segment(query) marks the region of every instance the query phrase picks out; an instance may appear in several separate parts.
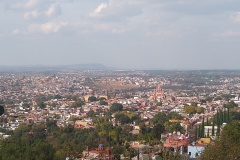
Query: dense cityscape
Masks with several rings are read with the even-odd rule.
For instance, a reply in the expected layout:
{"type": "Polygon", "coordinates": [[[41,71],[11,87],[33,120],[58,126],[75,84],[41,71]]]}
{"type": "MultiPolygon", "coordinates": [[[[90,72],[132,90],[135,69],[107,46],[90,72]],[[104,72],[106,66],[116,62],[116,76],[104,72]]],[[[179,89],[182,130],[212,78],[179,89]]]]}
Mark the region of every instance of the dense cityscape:
{"type": "Polygon", "coordinates": [[[240,130],[239,126],[240,114],[240,70],[212,70],[178,71],[138,70],[134,71],[116,70],[64,70],[52,71],[2,72],[0,76],[0,103],[4,108],[4,113],[0,118],[0,136],[1,140],[0,159],[77,159],[82,160],[99,159],[130,159],[134,160],[181,159],[240,159],[239,144],[240,130]]]}
{"type": "Polygon", "coordinates": [[[168,0],[91,0],[0,0],[0,132],[0,160],[240,160],[240,53],[240,0],[168,0]]]}

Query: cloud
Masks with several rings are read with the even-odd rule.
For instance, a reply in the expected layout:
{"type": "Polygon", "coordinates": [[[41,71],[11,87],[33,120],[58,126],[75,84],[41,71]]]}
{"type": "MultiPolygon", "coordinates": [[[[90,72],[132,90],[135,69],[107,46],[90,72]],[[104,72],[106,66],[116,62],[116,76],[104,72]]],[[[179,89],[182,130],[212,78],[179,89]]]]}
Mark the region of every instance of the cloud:
{"type": "Polygon", "coordinates": [[[13,35],[18,35],[22,32],[18,29],[14,29],[12,32],[13,35]]]}
{"type": "Polygon", "coordinates": [[[239,31],[228,30],[224,32],[220,35],[223,37],[239,37],[240,35],[240,31],[239,31]]]}
{"type": "Polygon", "coordinates": [[[51,3],[52,3],[52,1],[42,0],[18,0],[8,1],[6,0],[4,1],[6,6],[7,6],[7,8],[14,10],[30,10],[35,9],[48,4],[51,3]]]}
{"type": "Polygon", "coordinates": [[[212,36],[214,40],[219,41],[219,40],[223,40],[229,38],[236,38],[240,37],[240,31],[235,31],[231,29],[230,29],[228,30],[227,30],[221,33],[216,34],[212,34],[214,35],[212,36]]]}
{"type": "Polygon", "coordinates": [[[122,1],[116,0],[111,0],[107,3],[102,3],[97,6],[95,10],[91,13],[90,12],[90,17],[101,18],[106,20],[117,21],[123,19],[140,15],[142,12],[141,7],[138,6],[137,3],[132,3],[135,1],[131,1],[123,0],[122,1]]]}
{"type": "Polygon", "coordinates": [[[173,29],[168,29],[166,30],[160,30],[152,32],[150,31],[146,33],[146,36],[153,37],[172,37],[181,36],[181,32],[177,31],[179,30],[173,29]]]}
{"type": "Polygon", "coordinates": [[[60,31],[63,28],[69,25],[67,22],[47,22],[49,23],[39,24],[32,24],[28,26],[28,31],[32,33],[38,33],[38,32],[46,34],[52,33],[56,33],[60,31]]]}
{"type": "Polygon", "coordinates": [[[235,14],[230,17],[231,20],[236,23],[240,23],[240,12],[236,12],[235,14]]]}
{"type": "Polygon", "coordinates": [[[108,4],[104,3],[101,3],[94,11],[93,13],[90,13],[91,18],[92,17],[96,17],[101,16],[102,13],[101,12],[105,9],[107,8],[108,4]]]}
{"type": "Polygon", "coordinates": [[[61,14],[61,8],[59,4],[52,4],[47,10],[45,13],[46,16],[50,18],[53,17],[57,16],[61,14]]]}
{"type": "Polygon", "coordinates": [[[0,32],[0,39],[4,37],[4,34],[0,32]]]}
{"type": "Polygon", "coordinates": [[[23,17],[24,17],[25,20],[30,20],[39,18],[41,13],[40,13],[37,11],[32,11],[24,13],[23,17]]]}
{"type": "MultiPolygon", "coordinates": [[[[50,18],[56,17],[60,15],[61,14],[61,10],[60,1],[58,0],[10,0],[12,1],[7,0],[3,0],[3,2],[0,2],[1,3],[5,6],[5,9],[9,10],[22,14],[24,19],[27,20],[45,19],[50,18]]],[[[70,2],[65,1],[61,1],[62,4],[69,3],[74,2],[72,1],[68,1],[70,2]]]]}

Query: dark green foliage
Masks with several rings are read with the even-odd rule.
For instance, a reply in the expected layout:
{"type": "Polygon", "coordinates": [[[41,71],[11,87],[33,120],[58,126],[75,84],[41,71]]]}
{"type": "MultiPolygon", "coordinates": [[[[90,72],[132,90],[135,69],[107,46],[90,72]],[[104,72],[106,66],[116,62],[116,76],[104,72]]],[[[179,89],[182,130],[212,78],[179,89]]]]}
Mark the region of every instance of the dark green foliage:
{"type": "Polygon", "coordinates": [[[115,120],[121,122],[121,124],[125,124],[135,122],[133,121],[138,121],[140,119],[138,115],[134,113],[124,112],[118,112],[114,114],[115,120]]]}
{"type": "Polygon", "coordinates": [[[207,138],[211,137],[210,136],[209,129],[208,127],[207,134],[207,138]]]}
{"type": "Polygon", "coordinates": [[[48,160],[52,160],[54,157],[55,150],[52,145],[46,142],[45,139],[45,133],[46,133],[45,129],[42,125],[38,126],[34,125],[22,125],[17,129],[11,137],[1,143],[0,155],[1,159],[15,159],[24,160],[22,159],[31,160],[40,160],[44,159],[48,160]]]}
{"type": "Polygon", "coordinates": [[[201,114],[199,113],[204,113],[204,108],[195,106],[190,105],[192,106],[185,105],[184,108],[185,113],[189,114],[193,114],[197,113],[201,114]]]}
{"type": "Polygon", "coordinates": [[[2,99],[0,99],[0,104],[4,104],[4,100],[2,99]]]}
{"type": "Polygon", "coordinates": [[[153,124],[159,124],[157,123],[161,124],[164,124],[167,120],[168,122],[167,115],[165,113],[159,112],[161,113],[156,114],[152,120],[151,120],[153,124]]]}
{"type": "Polygon", "coordinates": [[[231,114],[230,119],[232,120],[236,120],[240,121],[240,112],[232,111],[231,114]]]}
{"type": "Polygon", "coordinates": [[[118,121],[122,123],[120,124],[125,124],[130,123],[131,120],[130,119],[126,114],[122,113],[116,113],[115,116],[116,121],[118,121]]]}
{"type": "Polygon", "coordinates": [[[201,133],[200,137],[203,138],[205,137],[204,124],[204,118],[203,116],[201,127],[201,133]]]}
{"type": "Polygon", "coordinates": [[[183,132],[183,127],[179,124],[181,123],[170,123],[166,128],[167,131],[172,133],[173,132],[175,131],[178,132],[176,131],[183,132]]]}
{"type": "Polygon", "coordinates": [[[94,96],[90,96],[88,99],[88,101],[92,102],[97,101],[97,98],[94,96]]]}
{"type": "Polygon", "coordinates": [[[95,117],[96,115],[96,113],[91,109],[87,114],[88,117],[95,117]]]}
{"type": "Polygon", "coordinates": [[[205,101],[210,102],[212,102],[213,98],[214,97],[207,97],[205,100],[205,101]]]}
{"type": "Polygon", "coordinates": [[[124,110],[123,109],[123,105],[119,103],[113,103],[110,108],[110,112],[113,113],[120,111],[124,110]]]}
{"type": "Polygon", "coordinates": [[[42,109],[46,108],[46,104],[45,106],[44,101],[40,101],[37,103],[40,108],[42,109]]]}
{"type": "Polygon", "coordinates": [[[164,125],[160,124],[156,124],[152,129],[152,134],[154,139],[155,138],[159,140],[161,139],[161,135],[165,130],[165,129],[164,125]]]}
{"type": "Polygon", "coordinates": [[[25,107],[29,108],[30,106],[30,104],[25,102],[24,104],[23,102],[23,107],[25,107]]]}
{"type": "Polygon", "coordinates": [[[235,95],[225,94],[224,94],[221,96],[224,100],[229,101],[230,99],[235,97],[235,95]]]}
{"type": "Polygon", "coordinates": [[[197,126],[195,126],[194,131],[195,137],[194,135],[194,140],[195,142],[198,138],[198,130],[197,126]]]}
{"type": "Polygon", "coordinates": [[[166,123],[170,125],[173,124],[173,126],[177,126],[173,123],[170,123],[169,120],[182,120],[183,118],[182,116],[175,112],[171,112],[167,114],[161,112],[157,114],[152,118],[154,119],[151,119],[152,124],[154,125],[158,124],[162,124],[162,125],[166,123]]]}
{"type": "Polygon", "coordinates": [[[167,114],[167,119],[172,120],[170,119],[178,120],[182,120],[183,118],[181,115],[176,112],[171,112],[167,114]]]}
{"type": "Polygon", "coordinates": [[[120,160],[120,155],[124,153],[125,152],[125,148],[121,146],[114,146],[112,150],[112,152],[114,159],[119,159],[120,160]]]}
{"type": "Polygon", "coordinates": [[[4,112],[4,108],[1,104],[0,107],[0,117],[4,112]]]}
{"type": "Polygon", "coordinates": [[[101,97],[100,96],[99,101],[106,101],[106,98],[105,97],[101,97]]]}
{"type": "Polygon", "coordinates": [[[77,99],[74,103],[73,106],[74,108],[79,107],[81,107],[84,103],[81,99],[77,99]]]}
{"type": "Polygon", "coordinates": [[[101,105],[108,105],[108,103],[104,100],[100,100],[99,103],[101,105]]]}
{"type": "Polygon", "coordinates": [[[199,124],[198,129],[198,134],[197,138],[201,138],[201,128],[199,124]]]}
{"type": "Polygon", "coordinates": [[[162,106],[162,102],[157,102],[156,105],[158,106],[162,106]]]}
{"type": "Polygon", "coordinates": [[[238,107],[238,103],[237,105],[234,101],[231,101],[225,104],[224,105],[225,108],[231,108],[238,107]]]}
{"type": "Polygon", "coordinates": [[[219,160],[233,160],[240,159],[240,152],[239,148],[240,144],[240,123],[236,121],[232,121],[232,122],[226,125],[223,129],[220,139],[211,144],[206,147],[203,155],[202,156],[203,159],[206,160],[216,159],[219,160]]]}
{"type": "Polygon", "coordinates": [[[214,129],[215,124],[213,119],[212,126],[212,136],[216,135],[215,134],[215,129],[214,131],[215,127],[214,129]]]}
{"type": "Polygon", "coordinates": [[[63,97],[58,94],[54,96],[54,99],[61,99],[63,97]]]}

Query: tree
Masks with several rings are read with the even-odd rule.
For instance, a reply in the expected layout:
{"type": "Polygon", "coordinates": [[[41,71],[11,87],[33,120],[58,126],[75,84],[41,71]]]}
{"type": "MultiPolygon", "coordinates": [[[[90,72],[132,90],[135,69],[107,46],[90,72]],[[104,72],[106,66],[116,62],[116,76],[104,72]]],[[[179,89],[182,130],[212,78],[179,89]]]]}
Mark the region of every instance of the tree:
{"type": "Polygon", "coordinates": [[[212,136],[215,136],[215,126],[214,119],[213,117],[212,128],[212,136]]]}
{"type": "Polygon", "coordinates": [[[239,150],[240,142],[239,136],[240,138],[240,123],[237,121],[232,121],[232,122],[228,124],[223,128],[222,133],[220,139],[215,141],[214,143],[210,144],[206,147],[204,153],[200,156],[205,160],[217,159],[220,160],[227,160],[225,159],[231,160],[240,159],[240,154],[239,150]]]}
{"type": "Polygon", "coordinates": [[[112,150],[112,153],[114,157],[114,159],[115,159],[119,160],[118,159],[120,160],[120,155],[124,153],[125,152],[125,148],[121,146],[114,146],[112,150]]]}
{"type": "Polygon", "coordinates": [[[238,103],[237,105],[234,101],[231,101],[225,104],[224,105],[225,108],[231,108],[238,107],[238,103]]]}
{"type": "Polygon", "coordinates": [[[184,109],[185,113],[189,114],[193,114],[196,113],[195,107],[196,108],[195,106],[186,106],[185,104],[184,109]]]}
{"type": "Polygon", "coordinates": [[[4,104],[4,100],[2,99],[0,99],[0,104],[4,104]]]}
{"type": "Polygon", "coordinates": [[[158,124],[163,124],[168,120],[166,115],[167,114],[160,112],[159,113],[155,115],[151,121],[152,121],[153,125],[158,124]]]}
{"type": "Polygon", "coordinates": [[[30,106],[30,104],[25,102],[24,104],[23,102],[23,106],[29,108],[30,106]]]}
{"type": "Polygon", "coordinates": [[[106,101],[106,98],[105,97],[101,97],[100,96],[99,101],[106,101]]]}
{"type": "Polygon", "coordinates": [[[75,108],[80,107],[85,103],[80,99],[76,100],[73,104],[74,109],[75,108]]]}
{"type": "Polygon", "coordinates": [[[122,112],[119,112],[114,115],[114,116],[117,122],[118,121],[122,123],[120,124],[124,124],[132,122],[131,121],[131,120],[128,116],[127,114],[126,116],[126,114],[122,112]]]}
{"type": "Polygon", "coordinates": [[[185,113],[190,114],[192,114],[199,113],[199,114],[204,112],[204,108],[200,107],[193,106],[191,105],[192,106],[185,105],[184,108],[185,113]]]}
{"type": "Polygon", "coordinates": [[[95,117],[96,114],[95,113],[92,109],[87,113],[88,118],[89,117],[95,117]]]}
{"type": "Polygon", "coordinates": [[[209,129],[208,127],[207,134],[207,138],[211,137],[210,136],[209,129]]]}
{"type": "Polygon", "coordinates": [[[201,127],[201,138],[204,138],[205,134],[204,127],[204,118],[203,116],[201,127]]]}
{"type": "Polygon", "coordinates": [[[88,101],[92,102],[97,101],[97,98],[94,96],[90,96],[88,99],[88,101]]]}
{"type": "Polygon", "coordinates": [[[164,125],[160,124],[156,124],[152,129],[152,133],[153,137],[158,139],[159,141],[161,139],[161,135],[165,130],[165,129],[164,125]]]}
{"type": "Polygon", "coordinates": [[[167,114],[167,119],[172,120],[170,119],[178,120],[182,120],[183,118],[179,113],[175,112],[171,112],[167,114]]]}
{"type": "Polygon", "coordinates": [[[235,97],[235,95],[225,94],[223,94],[222,97],[223,98],[227,101],[231,100],[230,99],[235,97]]]}
{"type": "Polygon", "coordinates": [[[176,131],[183,132],[183,127],[179,124],[181,123],[170,123],[166,128],[166,129],[168,132],[172,132],[176,131]]]}
{"type": "Polygon", "coordinates": [[[120,111],[124,110],[123,109],[123,105],[119,103],[113,103],[110,108],[110,112],[113,113],[120,111]]]}
{"type": "Polygon", "coordinates": [[[0,107],[0,117],[4,112],[4,108],[1,104],[0,107]]]}
{"type": "Polygon", "coordinates": [[[54,99],[61,99],[63,97],[58,94],[54,96],[54,99]]]}
{"type": "Polygon", "coordinates": [[[207,97],[205,100],[205,101],[210,102],[212,102],[213,98],[214,97],[207,97]]]}
{"type": "Polygon", "coordinates": [[[158,106],[162,106],[162,102],[157,102],[156,105],[158,106]]]}
{"type": "Polygon", "coordinates": [[[108,105],[108,103],[104,100],[100,100],[99,103],[101,105],[108,105]]]}
{"type": "Polygon", "coordinates": [[[38,106],[42,109],[46,108],[46,106],[44,102],[43,101],[39,101],[41,102],[38,102],[38,106]]]}

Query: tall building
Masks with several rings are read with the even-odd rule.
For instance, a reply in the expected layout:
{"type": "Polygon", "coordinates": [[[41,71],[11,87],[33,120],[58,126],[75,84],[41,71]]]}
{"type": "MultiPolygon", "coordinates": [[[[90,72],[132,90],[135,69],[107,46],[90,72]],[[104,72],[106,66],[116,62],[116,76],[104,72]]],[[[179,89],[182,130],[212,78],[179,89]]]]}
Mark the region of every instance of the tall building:
{"type": "Polygon", "coordinates": [[[154,99],[157,101],[162,101],[167,97],[164,95],[164,91],[159,84],[158,84],[155,90],[154,91],[154,99]]]}

